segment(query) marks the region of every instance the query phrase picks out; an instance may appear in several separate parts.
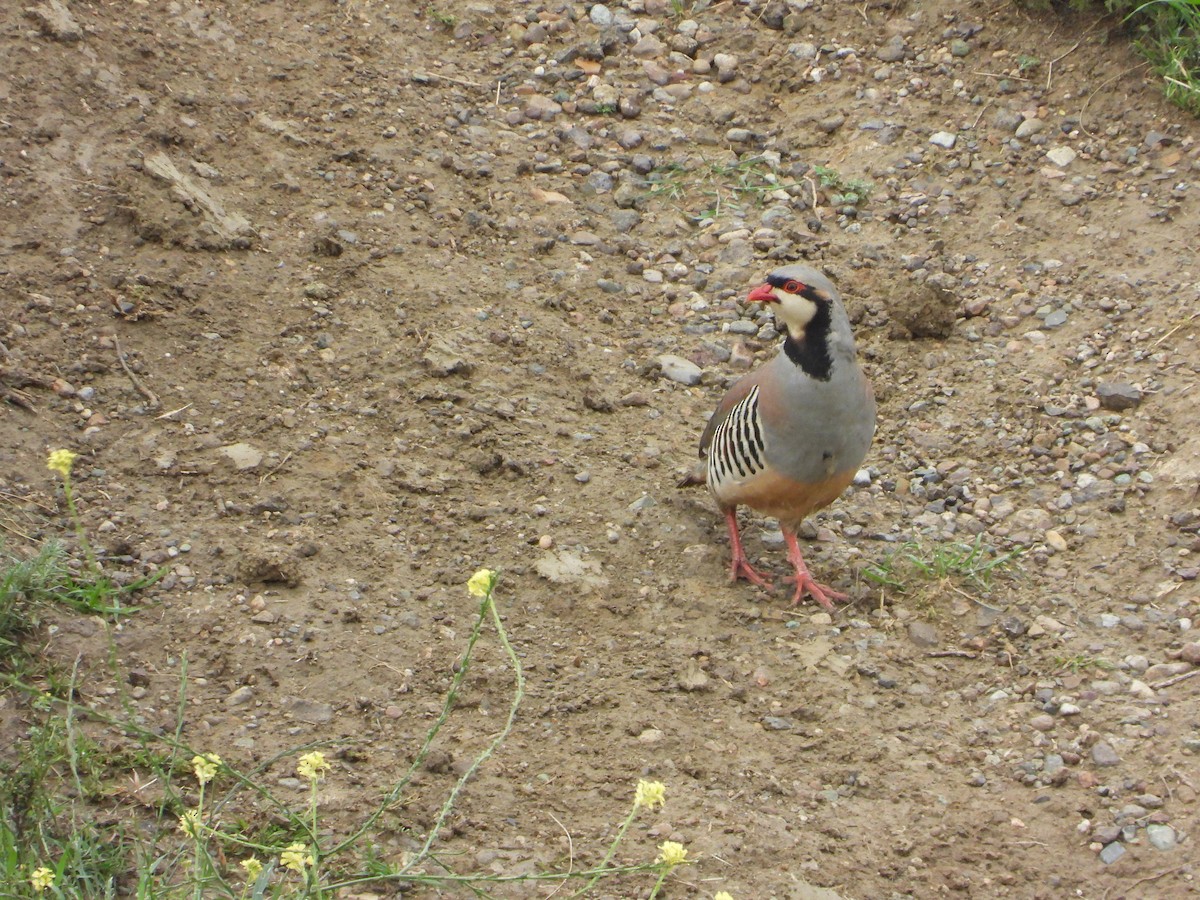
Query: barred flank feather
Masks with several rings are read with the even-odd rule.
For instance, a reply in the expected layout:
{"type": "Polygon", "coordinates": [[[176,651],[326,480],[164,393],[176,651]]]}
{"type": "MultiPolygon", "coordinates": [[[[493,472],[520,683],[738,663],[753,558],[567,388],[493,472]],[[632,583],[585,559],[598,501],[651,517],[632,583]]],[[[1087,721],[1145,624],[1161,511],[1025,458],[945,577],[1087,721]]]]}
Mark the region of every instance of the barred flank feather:
{"type": "Polygon", "coordinates": [[[707,481],[714,490],[731,481],[743,480],[765,470],[765,448],[758,410],[759,389],[756,384],[731,410],[715,431],[708,457],[707,481]]]}

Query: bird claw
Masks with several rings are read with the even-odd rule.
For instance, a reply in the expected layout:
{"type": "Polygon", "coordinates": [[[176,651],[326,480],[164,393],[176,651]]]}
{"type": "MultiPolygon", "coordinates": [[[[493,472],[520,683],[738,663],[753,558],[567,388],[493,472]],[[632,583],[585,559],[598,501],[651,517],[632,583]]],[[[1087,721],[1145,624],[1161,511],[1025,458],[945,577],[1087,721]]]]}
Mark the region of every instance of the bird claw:
{"type": "Polygon", "coordinates": [[[798,574],[794,576],[789,576],[784,580],[795,583],[796,588],[792,602],[793,607],[799,605],[806,594],[810,595],[817,603],[830,612],[834,611],[833,600],[844,601],[848,599],[848,595],[817,582],[808,573],[798,574]]]}
{"type": "Polygon", "coordinates": [[[766,590],[771,590],[773,586],[772,582],[753,568],[745,558],[735,558],[732,563],[730,577],[730,582],[736,582],[740,577],[766,590]]]}

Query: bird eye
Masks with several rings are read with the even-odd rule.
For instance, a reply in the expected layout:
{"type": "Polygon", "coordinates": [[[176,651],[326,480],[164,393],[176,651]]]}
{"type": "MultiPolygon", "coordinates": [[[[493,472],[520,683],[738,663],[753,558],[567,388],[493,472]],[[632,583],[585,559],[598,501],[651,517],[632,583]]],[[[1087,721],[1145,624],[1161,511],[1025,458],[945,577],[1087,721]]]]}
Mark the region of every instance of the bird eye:
{"type": "Polygon", "coordinates": [[[802,290],[803,286],[799,281],[793,280],[788,280],[783,286],[784,291],[793,294],[798,294],[802,290]]]}

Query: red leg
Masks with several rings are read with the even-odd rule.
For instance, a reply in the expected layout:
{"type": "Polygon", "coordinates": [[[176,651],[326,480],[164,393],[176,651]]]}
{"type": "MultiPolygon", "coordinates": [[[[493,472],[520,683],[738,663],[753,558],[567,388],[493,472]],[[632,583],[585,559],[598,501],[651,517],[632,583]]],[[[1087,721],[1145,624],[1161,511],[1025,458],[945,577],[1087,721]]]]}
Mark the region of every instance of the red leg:
{"type": "Polygon", "coordinates": [[[729,532],[732,557],[730,581],[735,583],[739,578],[743,578],[764,589],[771,589],[771,582],[755,570],[750,564],[744,552],[741,542],[735,506],[725,510],[725,516],[729,532]]]}
{"type": "Polygon", "coordinates": [[[786,528],[783,531],[788,550],[787,555],[795,570],[794,580],[796,588],[792,603],[798,605],[806,593],[812,596],[821,606],[830,611],[834,609],[831,599],[842,601],[848,599],[847,595],[815,581],[811,575],[803,559],[795,534],[786,528]]]}

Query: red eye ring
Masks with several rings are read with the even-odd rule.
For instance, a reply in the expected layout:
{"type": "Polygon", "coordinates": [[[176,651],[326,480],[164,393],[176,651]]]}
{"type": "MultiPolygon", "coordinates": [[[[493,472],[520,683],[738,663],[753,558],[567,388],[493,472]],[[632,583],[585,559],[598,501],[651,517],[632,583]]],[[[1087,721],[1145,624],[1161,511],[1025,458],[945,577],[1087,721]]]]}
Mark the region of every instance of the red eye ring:
{"type": "Polygon", "coordinates": [[[793,280],[788,280],[783,286],[783,291],[793,294],[798,294],[803,289],[803,285],[799,281],[793,280]]]}

